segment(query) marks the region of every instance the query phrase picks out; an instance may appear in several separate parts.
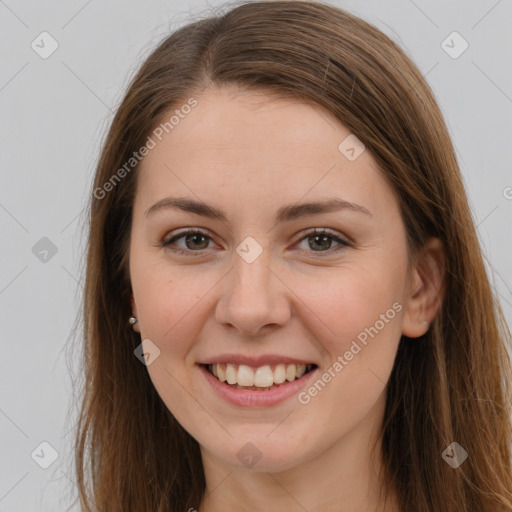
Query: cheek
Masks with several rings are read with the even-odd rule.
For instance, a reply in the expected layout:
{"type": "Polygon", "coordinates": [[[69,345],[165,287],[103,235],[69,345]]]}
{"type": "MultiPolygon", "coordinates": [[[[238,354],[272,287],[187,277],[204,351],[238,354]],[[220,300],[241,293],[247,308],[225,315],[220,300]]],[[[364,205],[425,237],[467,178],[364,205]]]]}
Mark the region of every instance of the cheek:
{"type": "Polygon", "coordinates": [[[349,350],[352,340],[364,338],[366,330],[377,323],[377,329],[383,333],[392,331],[396,334],[400,332],[399,313],[403,306],[399,302],[403,294],[404,271],[399,260],[394,263],[385,260],[381,262],[373,260],[371,264],[367,261],[361,261],[356,264],[342,268],[335,269],[324,279],[302,279],[300,283],[296,280],[295,291],[303,303],[302,317],[310,319],[311,323],[309,327],[312,332],[323,333],[322,340],[332,357],[349,350]]]}
{"type": "Polygon", "coordinates": [[[321,370],[317,379],[301,398],[301,403],[306,404],[304,411],[322,411],[322,421],[330,425],[337,425],[336,429],[349,430],[363,418],[381,397],[392,370],[401,333],[401,318],[403,306],[400,302],[401,282],[394,270],[402,272],[398,263],[390,273],[390,267],[374,265],[371,273],[369,265],[365,265],[365,271],[342,271],[336,280],[332,279],[320,282],[303,284],[300,292],[307,306],[300,314],[310,322],[307,327],[315,336],[324,353],[321,370]],[[340,405],[332,408],[333,403],[340,405]]]}
{"type": "Polygon", "coordinates": [[[144,260],[133,258],[132,271],[132,285],[137,303],[137,311],[140,318],[141,336],[152,340],[164,351],[170,355],[180,353],[187,348],[189,339],[194,339],[194,335],[199,332],[201,324],[198,320],[197,316],[200,310],[201,299],[210,287],[206,272],[201,277],[183,268],[165,262],[151,263],[148,258],[144,260]]]}

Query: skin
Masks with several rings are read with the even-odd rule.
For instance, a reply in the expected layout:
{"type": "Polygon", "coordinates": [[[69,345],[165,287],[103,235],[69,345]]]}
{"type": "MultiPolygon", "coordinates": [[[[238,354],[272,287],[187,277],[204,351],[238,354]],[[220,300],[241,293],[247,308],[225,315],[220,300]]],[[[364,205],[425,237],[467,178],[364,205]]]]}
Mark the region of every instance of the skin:
{"type": "Polygon", "coordinates": [[[443,253],[439,240],[430,238],[409,271],[405,229],[396,198],[367,149],[354,161],[349,161],[337,147],[351,132],[324,108],[232,87],[210,88],[195,97],[199,104],[142,160],[133,211],[130,252],[130,273],[133,293],[132,310],[138,321],[134,329],[157,346],[161,353],[147,368],[152,382],[169,410],[200,444],[207,487],[199,512],[228,510],[275,511],[399,511],[391,488],[387,507],[383,508],[379,433],[384,411],[386,390],[401,334],[414,338],[424,335],[438,310],[441,298],[443,253]],[[283,354],[317,363],[320,375],[347,351],[360,333],[372,325],[397,302],[403,307],[307,405],[293,397],[280,405],[264,408],[240,408],[224,402],[209,387],[196,364],[220,353],[283,354]],[[284,205],[320,200],[336,196],[365,207],[372,215],[344,210],[307,216],[275,225],[275,212],[284,205]],[[228,223],[175,209],[163,209],[147,217],[143,212],[166,196],[200,199],[226,212],[228,223]],[[264,250],[250,265],[236,253],[237,246],[250,235],[264,250]],[[161,245],[186,227],[205,229],[209,236],[176,239],[173,246],[189,252],[180,255],[161,245]],[[248,441],[256,446],[262,458],[249,469],[236,455],[248,441]],[[342,246],[332,238],[323,243],[306,232],[314,228],[329,228],[353,245],[342,246]]]}

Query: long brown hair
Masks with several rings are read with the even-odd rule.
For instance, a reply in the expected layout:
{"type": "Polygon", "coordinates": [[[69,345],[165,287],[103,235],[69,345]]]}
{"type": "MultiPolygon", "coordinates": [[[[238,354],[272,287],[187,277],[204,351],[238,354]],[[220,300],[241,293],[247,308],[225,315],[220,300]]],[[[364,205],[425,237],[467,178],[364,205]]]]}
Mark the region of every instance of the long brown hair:
{"type": "Polygon", "coordinates": [[[387,485],[396,489],[400,507],[405,512],[457,511],[488,512],[512,510],[511,428],[511,363],[506,349],[511,334],[490,284],[452,142],[434,95],[416,66],[392,40],[370,24],[338,8],[314,2],[264,1],[240,4],[222,14],[194,21],[174,32],[153,51],[135,75],[113,119],[99,159],[88,214],[88,242],[83,310],[83,393],[75,445],[75,467],[81,505],[85,511],[185,511],[199,506],[206,490],[199,445],[173,417],[153,387],[146,368],[133,354],[142,339],[129,325],[131,288],[127,263],[133,201],[136,189],[137,165],[127,169],[126,164],[166,114],[211,85],[233,84],[321,105],[330,111],[364,143],[397,193],[411,253],[416,252],[430,235],[440,238],[445,248],[445,296],[440,310],[426,336],[412,343],[403,335],[387,389],[387,402],[382,430],[384,468],[387,485]],[[470,454],[462,465],[453,470],[442,458],[442,451],[455,440],[470,454]],[[112,177],[124,165],[122,180],[112,177]]]}

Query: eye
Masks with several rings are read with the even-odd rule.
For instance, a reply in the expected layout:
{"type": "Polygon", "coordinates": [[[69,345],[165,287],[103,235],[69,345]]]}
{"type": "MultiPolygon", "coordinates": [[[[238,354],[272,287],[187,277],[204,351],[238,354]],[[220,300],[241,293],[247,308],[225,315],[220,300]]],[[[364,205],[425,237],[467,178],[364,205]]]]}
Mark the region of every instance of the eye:
{"type": "Polygon", "coordinates": [[[308,248],[318,247],[323,248],[328,250],[319,250],[321,251],[313,250],[312,252],[326,253],[327,252],[331,253],[339,250],[345,247],[352,246],[349,242],[339,237],[336,233],[324,228],[320,230],[316,229],[310,231],[301,239],[299,243],[308,240],[308,248]],[[332,249],[331,247],[333,240],[340,245],[332,249]]]}
{"type": "Polygon", "coordinates": [[[204,239],[211,240],[211,238],[204,232],[196,228],[189,228],[183,231],[182,231],[175,236],[166,241],[162,242],[162,246],[167,247],[177,253],[194,252],[205,250],[207,248],[208,242],[204,243],[204,239]],[[178,246],[177,248],[172,247],[176,241],[183,238],[185,239],[185,247],[178,246]],[[196,250],[194,250],[194,245],[196,250]]]}
{"type": "MultiPolygon", "coordinates": [[[[187,228],[168,240],[161,243],[161,245],[179,254],[188,253],[197,253],[192,256],[200,256],[204,250],[208,249],[208,244],[212,239],[207,233],[197,228],[187,228]],[[184,238],[184,246],[177,245],[176,242],[184,238]]],[[[313,240],[308,245],[309,249],[319,246],[320,250],[305,251],[319,253],[331,253],[352,245],[349,242],[339,237],[336,233],[324,228],[320,230],[316,229],[307,232],[299,242],[299,244],[307,240],[313,240]],[[340,245],[334,249],[331,247],[333,241],[340,245]]]]}

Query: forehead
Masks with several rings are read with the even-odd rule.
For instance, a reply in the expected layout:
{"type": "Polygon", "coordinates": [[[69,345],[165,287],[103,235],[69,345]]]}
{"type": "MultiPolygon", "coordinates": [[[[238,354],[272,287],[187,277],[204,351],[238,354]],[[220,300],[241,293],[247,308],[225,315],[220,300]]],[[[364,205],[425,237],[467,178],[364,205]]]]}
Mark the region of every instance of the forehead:
{"type": "MultiPolygon", "coordinates": [[[[369,151],[364,150],[356,159],[349,159],[343,152],[348,144],[354,146],[356,153],[362,149],[354,145],[351,131],[323,107],[289,98],[279,98],[260,91],[243,91],[234,87],[211,88],[196,96],[197,105],[179,118],[179,122],[161,134],[161,140],[155,139],[156,145],[143,160],[141,165],[137,195],[146,201],[159,199],[167,192],[192,193],[199,197],[218,196],[221,202],[265,201],[268,197],[286,196],[289,201],[297,201],[307,194],[309,199],[338,191],[348,200],[363,202],[368,209],[377,208],[379,201],[390,204],[392,193],[369,151]],[[233,197],[233,190],[237,190],[237,197],[233,197]]],[[[176,105],[163,117],[164,123],[180,106],[176,105]]]]}
{"type": "Polygon", "coordinates": [[[173,152],[186,153],[189,159],[201,159],[205,157],[221,160],[235,159],[239,157],[238,167],[242,169],[267,160],[270,156],[281,168],[288,160],[295,166],[307,156],[307,160],[332,159],[338,151],[338,139],[350,134],[349,130],[340,123],[329,111],[318,105],[307,104],[291,98],[278,98],[261,91],[240,90],[231,85],[207,90],[197,98],[197,106],[174,127],[160,146],[160,151],[152,152],[152,156],[157,157],[166,152],[165,147],[167,142],[173,146],[173,152]]]}

